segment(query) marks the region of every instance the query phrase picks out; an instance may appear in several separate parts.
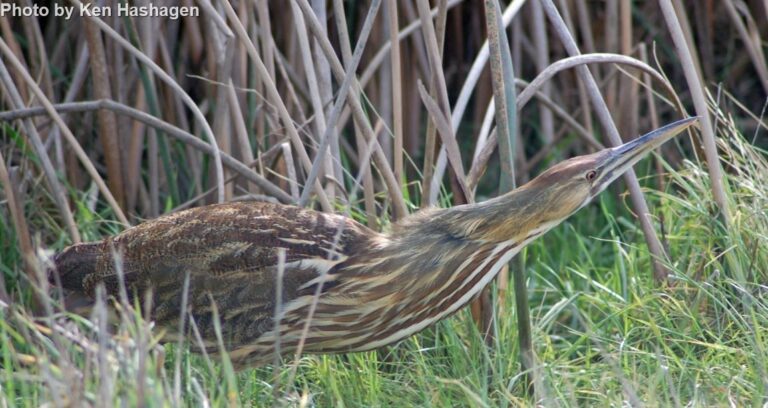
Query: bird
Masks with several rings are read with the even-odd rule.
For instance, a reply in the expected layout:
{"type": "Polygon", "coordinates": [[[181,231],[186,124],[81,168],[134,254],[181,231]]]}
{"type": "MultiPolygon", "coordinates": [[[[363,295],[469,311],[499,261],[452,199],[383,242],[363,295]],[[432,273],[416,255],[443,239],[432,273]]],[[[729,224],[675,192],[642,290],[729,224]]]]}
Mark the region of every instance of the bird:
{"type": "Polygon", "coordinates": [[[72,245],[52,258],[63,291],[92,300],[100,284],[115,299],[123,286],[132,302],[152,297],[150,318],[172,338],[179,338],[180,319],[187,317],[198,327],[201,340],[189,342],[194,351],[218,352],[216,324],[230,361],[238,369],[266,364],[301,348],[302,353],[343,353],[365,351],[396,343],[455,313],[474,298],[521,249],[578,211],[651,151],[692,125],[697,117],[677,121],[624,144],[560,162],[521,187],[480,203],[422,210],[393,223],[388,232],[376,232],[345,216],[287,205],[262,202],[238,202],[208,205],[161,216],[99,241],[72,245]]]}

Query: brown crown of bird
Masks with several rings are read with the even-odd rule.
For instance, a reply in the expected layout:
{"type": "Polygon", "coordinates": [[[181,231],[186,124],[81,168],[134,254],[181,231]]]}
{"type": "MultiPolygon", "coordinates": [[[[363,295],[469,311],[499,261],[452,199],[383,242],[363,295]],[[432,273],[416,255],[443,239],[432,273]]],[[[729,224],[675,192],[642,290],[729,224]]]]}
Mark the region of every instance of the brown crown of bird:
{"type": "Polygon", "coordinates": [[[506,194],[484,202],[444,209],[426,209],[396,222],[387,233],[378,233],[344,216],[285,205],[251,202],[210,205],[159,217],[101,241],[72,245],[54,257],[55,273],[68,297],[94,299],[97,286],[103,284],[108,294],[117,298],[122,285],[132,301],[152,297],[151,319],[167,332],[165,340],[176,339],[181,317],[194,319],[203,341],[190,341],[191,348],[217,352],[216,318],[229,358],[239,368],[273,362],[276,354],[294,353],[301,343],[306,353],[334,353],[370,350],[402,340],[459,310],[477,295],[521,249],[583,207],[644,156],[694,123],[694,117],[669,124],[623,145],[560,162],[526,184],[506,194]],[[181,314],[185,304],[188,315],[181,314]]]}

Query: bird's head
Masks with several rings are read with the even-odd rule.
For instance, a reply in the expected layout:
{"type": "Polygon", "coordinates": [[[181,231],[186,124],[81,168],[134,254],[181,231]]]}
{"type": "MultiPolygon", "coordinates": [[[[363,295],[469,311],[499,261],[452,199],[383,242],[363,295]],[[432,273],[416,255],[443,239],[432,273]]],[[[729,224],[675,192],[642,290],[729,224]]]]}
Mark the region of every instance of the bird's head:
{"type": "Polygon", "coordinates": [[[546,191],[540,204],[543,212],[549,212],[552,219],[561,221],[590,202],[614,181],[650,152],[692,125],[698,118],[692,117],[669,124],[622,145],[611,148],[607,148],[592,154],[575,157],[553,166],[530,182],[526,187],[536,190],[540,189],[546,191]]]}
{"type": "Polygon", "coordinates": [[[468,223],[468,225],[477,225],[475,232],[488,240],[503,240],[512,237],[534,237],[540,235],[561,222],[590,202],[615,180],[651,151],[672,138],[693,124],[698,118],[694,117],[675,122],[648,133],[632,141],[616,147],[604,149],[595,153],[569,159],[553,166],[525,185],[504,195],[480,204],[477,209],[469,212],[482,215],[486,222],[468,223]]]}

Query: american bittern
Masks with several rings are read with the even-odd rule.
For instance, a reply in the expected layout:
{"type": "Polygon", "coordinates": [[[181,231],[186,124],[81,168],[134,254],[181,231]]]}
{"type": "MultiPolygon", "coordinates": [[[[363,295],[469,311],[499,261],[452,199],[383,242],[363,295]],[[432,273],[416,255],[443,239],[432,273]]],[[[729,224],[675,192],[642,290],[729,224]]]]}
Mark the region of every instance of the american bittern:
{"type": "Polygon", "coordinates": [[[272,362],[279,341],[281,353],[295,352],[314,300],[315,310],[307,329],[303,351],[313,353],[353,352],[373,349],[399,341],[456,312],[482,290],[517,252],[583,207],[646,154],[692,124],[697,119],[689,118],[666,126],[623,145],[565,161],[554,166],[530,182],[512,192],[478,204],[421,211],[394,224],[390,233],[377,233],[346,217],[289,206],[260,203],[235,203],[206,206],[160,217],[98,242],[73,245],[54,258],[64,289],[93,297],[97,285],[103,282],[109,294],[118,294],[119,282],[113,253],[120,253],[122,274],[131,296],[144,296],[150,288],[155,306],[151,317],[160,326],[176,332],[180,322],[184,283],[188,276],[188,312],[200,330],[206,348],[216,349],[213,301],[217,307],[224,339],[233,362],[238,366],[272,362]],[[281,247],[284,251],[284,262],[279,262],[281,247]]]}

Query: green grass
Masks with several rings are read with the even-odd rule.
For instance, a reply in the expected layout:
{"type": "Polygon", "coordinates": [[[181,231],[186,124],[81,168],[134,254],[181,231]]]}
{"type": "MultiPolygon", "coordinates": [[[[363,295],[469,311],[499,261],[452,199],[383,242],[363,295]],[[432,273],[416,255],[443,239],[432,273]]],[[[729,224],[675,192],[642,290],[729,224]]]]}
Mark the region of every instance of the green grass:
{"type": "MultiPolygon", "coordinates": [[[[536,394],[528,398],[518,356],[516,321],[511,290],[497,314],[497,331],[492,349],[485,346],[467,310],[397,345],[373,352],[333,356],[303,356],[295,365],[288,359],[280,367],[267,366],[234,373],[216,358],[192,354],[173,345],[158,346],[158,334],[134,313],[124,313],[113,336],[104,335],[95,321],[70,316],[38,320],[36,326],[22,305],[1,305],[0,310],[0,406],[34,406],[84,400],[102,406],[107,399],[116,404],[160,406],[178,403],[195,406],[207,405],[414,406],[622,405],[639,403],[654,406],[763,405],[768,395],[766,352],[768,348],[768,206],[766,153],[751,147],[726,123],[721,129],[723,159],[728,175],[734,223],[723,227],[714,211],[706,170],[691,161],[669,172],[665,191],[646,190],[658,224],[662,218],[673,274],[670,287],[659,287],[651,278],[649,256],[641,234],[616,188],[522,252],[529,282],[534,341],[538,362],[532,374],[536,394]]],[[[20,259],[9,223],[2,219],[2,272],[9,278],[19,277],[20,259]]],[[[93,214],[82,202],[76,215],[87,239],[114,230],[110,222],[95,222],[108,214],[93,214]]]]}

